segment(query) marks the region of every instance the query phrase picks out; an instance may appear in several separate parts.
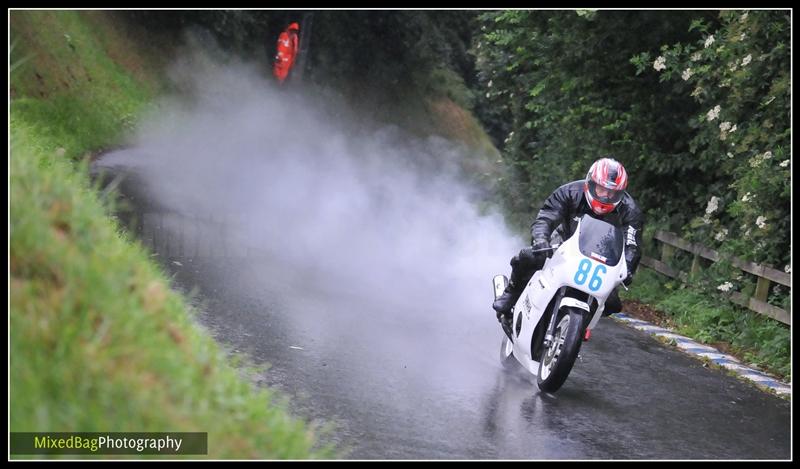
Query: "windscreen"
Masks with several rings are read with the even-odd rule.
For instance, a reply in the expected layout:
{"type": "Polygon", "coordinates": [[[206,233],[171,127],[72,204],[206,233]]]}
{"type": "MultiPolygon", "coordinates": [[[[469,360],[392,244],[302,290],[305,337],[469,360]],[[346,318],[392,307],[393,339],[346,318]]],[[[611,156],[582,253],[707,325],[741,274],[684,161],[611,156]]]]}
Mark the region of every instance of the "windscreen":
{"type": "Polygon", "coordinates": [[[607,265],[616,265],[622,256],[624,239],[622,230],[606,222],[599,220],[588,215],[584,215],[581,221],[580,229],[579,248],[582,254],[586,256],[602,262],[607,265]]]}

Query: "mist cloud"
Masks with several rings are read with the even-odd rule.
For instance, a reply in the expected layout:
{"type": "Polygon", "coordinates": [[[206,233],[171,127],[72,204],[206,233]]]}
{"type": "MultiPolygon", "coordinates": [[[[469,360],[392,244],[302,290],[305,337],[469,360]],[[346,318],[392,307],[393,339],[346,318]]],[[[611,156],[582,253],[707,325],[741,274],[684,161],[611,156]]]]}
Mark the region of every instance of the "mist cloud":
{"type": "MultiPolygon", "coordinates": [[[[171,221],[171,229],[209,238],[213,244],[249,256],[220,288],[248,289],[254,296],[279,284],[284,293],[279,306],[298,318],[324,307],[317,320],[317,339],[339,348],[358,335],[358,320],[364,315],[394,326],[393,337],[381,341],[375,356],[401,354],[419,364],[426,362],[430,344],[448,336],[447,320],[472,329],[493,349],[501,334],[492,310],[492,275],[509,272],[508,260],[520,249],[522,241],[508,232],[499,214],[481,214],[477,208],[482,192],[462,180],[460,163],[471,156],[465,146],[437,137],[417,138],[394,126],[370,124],[334,98],[303,95],[298,88],[280,89],[257,65],[228,61],[224,64],[203,54],[191,53],[170,72],[182,94],[162,101],[142,123],[130,149],[107,155],[103,164],[135,170],[148,195],[167,211],[181,215],[171,221]],[[225,227],[222,231],[184,220],[210,220],[225,227]]],[[[438,364],[426,365],[432,375],[457,370],[437,349],[438,364]]],[[[202,257],[204,247],[194,251],[202,257]]]]}

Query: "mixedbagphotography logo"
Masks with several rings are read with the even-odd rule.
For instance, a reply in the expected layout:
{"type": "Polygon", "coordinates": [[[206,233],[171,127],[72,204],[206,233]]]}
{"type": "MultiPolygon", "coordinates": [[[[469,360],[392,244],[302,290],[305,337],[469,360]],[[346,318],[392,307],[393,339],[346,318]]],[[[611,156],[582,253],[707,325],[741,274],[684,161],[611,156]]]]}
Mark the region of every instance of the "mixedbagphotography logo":
{"type": "Polygon", "coordinates": [[[130,455],[134,454],[161,455],[188,455],[207,454],[207,433],[193,432],[171,433],[139,433],[117,432],[105,433],[99,432],[85,433],[50,432],[46,433],[22,432],[11,432],[10,453],[20,455],[85,455],[96,454],[100,455],[121,454],[130,455]]]}

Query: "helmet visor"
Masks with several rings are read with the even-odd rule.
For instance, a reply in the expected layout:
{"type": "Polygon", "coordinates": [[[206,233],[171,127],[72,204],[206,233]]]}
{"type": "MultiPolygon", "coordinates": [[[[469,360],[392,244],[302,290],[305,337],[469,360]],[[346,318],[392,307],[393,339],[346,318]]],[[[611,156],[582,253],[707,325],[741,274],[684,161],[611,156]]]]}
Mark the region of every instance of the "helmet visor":
{"type": "Polygon", "coordinates": [[[593,199],[605,204],[611,204],[615,205],[620,202],[624,195],[624,191],[605,188],[594,181],[590,179],[588,182],[588,190],[593,199]]]}

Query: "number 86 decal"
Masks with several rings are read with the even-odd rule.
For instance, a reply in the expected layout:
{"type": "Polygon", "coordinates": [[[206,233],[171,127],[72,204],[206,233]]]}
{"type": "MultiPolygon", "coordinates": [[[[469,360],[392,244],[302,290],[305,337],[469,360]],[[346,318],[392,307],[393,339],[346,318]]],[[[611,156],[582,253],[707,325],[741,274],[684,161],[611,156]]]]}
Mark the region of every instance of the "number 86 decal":
{"type": "MultiPolygon", "coordinates": [[[[578,270],[574,276],[574,280],[577,285],[583,285],[589,276],[592,267],[592,263],[589,259],[584,259],[579,263],[578,270]]],[[[598,274],[605,274],[607,270],[605,266],[599,263],[595,268],[590,280],[588,286],[591,291],[596,291],[602,286],[602,279],[598,274]]]]}

